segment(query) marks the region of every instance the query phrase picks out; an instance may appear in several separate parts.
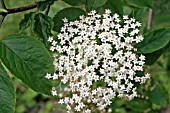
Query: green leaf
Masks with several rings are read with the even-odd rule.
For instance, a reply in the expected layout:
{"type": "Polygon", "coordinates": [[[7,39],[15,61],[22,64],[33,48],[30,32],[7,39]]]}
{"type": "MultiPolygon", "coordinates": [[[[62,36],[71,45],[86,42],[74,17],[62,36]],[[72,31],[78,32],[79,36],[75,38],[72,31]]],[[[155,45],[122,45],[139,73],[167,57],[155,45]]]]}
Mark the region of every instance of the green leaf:
{"type": "Polygon", "coordinates": [[[146,113],[159,113],[159,110],[152,110],[148,112],[146,113]]]}
{"type": "Polygon", "coordinates": [[[146,30],[147,26],[148,15],[149,14],[148,9],[149,8],[133,8],[133,10],[132,14],[135,19],[141,22],[142,24],[141,28],[140,26],[140,31],[144,32],[146,30]],[[133,14],[134,14],[135,15],[133,15],[133,14]]]}
{"type": "Polygon", "coordinates": [[[143,54],[147,53],[151,53],[155,51],[159,50],[166,46],[170,40],[170,29],[168,28],[159,28],[161,29],[152,30],[149,32],[147,32],[144,36],[144,40],[136,45],[135,45],[138,49],[138,53],[143,53],[143,54]]]}
{"type": "Polygon", "coordinates": [[[2,8],[0,8],[0,13],[7,13],[8,11],[6,9],[2,8]]]}
{"type": "Polygon", "coordinates": [[[125,0],[128,4],[139,8],[148,7],[150,7],[151,8],[153,4],[153,1],[151,0],[125,0]]]}
{"type": "Polygon", "coordinates": [[[158,15],[160,16],[153,16],[153,26],[161,26],[159,27],[164,26],[170,26],[170,21],[169,23],[170,17],[169,13],[162,13],[160,14],[158,15]]]}
{"type": "Polygon", "coordinates": [[[46,0],[42,1],[38,1],[38,10],[40,11],[44,11],[47,7],[47,5],[51,5],[55,2],[53,1],[58,1],[56,0],[46,0]]]}
{"type": "Polygon", "coordinates": [[[49,53],[45,47],[44,48],[43,44],[38,41],[33,37],[24,35],[16,34],[12,35],[10,35],[4,38],[0,41],[0,57],[5,66],[9,69],[12,74],[13,74],[18,78],[24,83],[35,91],[39,93],[50,94],[50,91],[53,85],[51,81],[46,79],[45,77],[46,73],[54,73],[54,68],[52,63],[52,59],[49,53]]]}
{"type": "Polygon", "coordinates": [[[74,6],[78,6],[83,5],[83,2],[80,0],[62,0],[65,2],[69,4],[70,5],[74,6]]]}
{"type": "Polygon", "coordinates": [[[0,99],[1,97],[0,102],[0,113],[14,113],[16,100],[15,91],[15,89],[13,83],[11,79],[7,74],[4,69],[1,63],[0,64],[0,99]]]}
{"type": "Polygon", "coordinates": [[[151,104],[149,101],[148,101],[144,99],[138,98],[136,98],[128,102],[126,102],[126,106],[136,112],[143,112],[152,105],[151,104]]]}
{"type": "Polygon", "coordinates": [[[123,14],[126,15],[130,15],[132,13],[133,9],[131,7],[127,6],[123,6],[123,14]]]}
{"type": "Polygon", "coordinates": [[[71,8],[66,8],[60,11],[55,15],[53,19],[54,25],[53,30],[59,32],[61,27],[62,27],[64,23],[62,19],[66,18],[70,21],[73,21],[79,18],[79,16],[85,14],[85,11],[81,9],[77,8],[69,7],[71,8]]]}
{"type": "Polygon", "coordinates": [[[144,54],[146,58],[146,63],[144,64],[148,65],[152,65],[155,61],[156,63],[156,60],[160,57],[163,52],[162,48],[161,50],[156,51],[152,53],[144,54]]]}
{"type": "Polygon", "coordinates": [[[51,35],[52,23],[53,25],[52,20],[49,16],[48,16],[41,13],[37,14],[35,16],[34,29],[33,27],[34,32],[38,38],[39,37],[41,40],[42,38],[45,45],[46,43],[46,46],[48,42],[47,41],[50,35],[51,35]]]}
{"type": "Polygon", "coordinates": [[[108,9],[109,9],[113,12],[111,13],[117,13],[121,15],[123,15],[123,4],[122,0],[108,0],[107,2],[103,7],[103,8],[108,9]]]}
{"type": "Polygon", "coordinates": [[[148,90],[148,93],[147,91],[149,99],[152,103],[162,106],[166,106],[168,103],[168,93],[164,87],[160,84],[156,86],[152,91],[148,90]]]}
{"type": "MultiPolygon", "coordinates": [[[[103,5],[107,2],[107,0],[92,0],[92,1],[94,1],[93,6],[92,6],[95,9],[103,5]]],[[[90,0],[91,1],[91,0],[90,0]]]]}
{"type": "Polygon", "coordinates": [[[42,1],[38,2],[38,10],[43,11],[44,11],[49,3],[47,2],[49,1],[42,1]]]}
{"type": "Polygon", "coordinates": [[[143,24],[146,23],[146,22],[148,18],[147,15],[148,17],[148,8],[136,8],[135,10],[134,8],[135,16],[134,18],[143,23],[143,24]]]}
{"type": "Polygon", "coordinates": [[[46,6],[50,4],[51,5],[55,2],[53,1],[58,1],[56,0],[46,0],[44,1],[39,1],[38,4],[38,9],[39,11],[43,11],[48,7],[46,6]]]}
{"type": "Polygon", "coordinates": [[[85,4],[88,11],[92,11],[90,10],[95,9],[104,5],[107,1],[108,0],[86,0],[86,3],[85,4]]]}
{"type": "Polygon", "coordinates": [[[19,30],[20,32],[26,29],[30,26],[33,21],[33,14],[35,13],[32,12],[28,14],[26,14],[24,15],[24,19],[21,20],[19,24],[19,30]]]}
{"type": "Polygon", "coordinates": [[[125,109],[126,108],[116,108],[114,112],[115,113],[127,113],[125,109]]]}

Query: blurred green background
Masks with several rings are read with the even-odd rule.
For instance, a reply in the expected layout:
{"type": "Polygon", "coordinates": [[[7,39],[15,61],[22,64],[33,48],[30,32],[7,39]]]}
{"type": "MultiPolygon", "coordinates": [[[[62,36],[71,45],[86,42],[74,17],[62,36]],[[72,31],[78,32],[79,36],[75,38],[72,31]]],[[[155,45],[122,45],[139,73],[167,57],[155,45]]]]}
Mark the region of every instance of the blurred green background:
{"type": "MultiPolygon", "coordinates": [[[[151,87],[152,85],[153,90],[151,89],[153,92],[149,94],[153,95],[149,102],[148,101],[148,96],[144,97],[142,96],[138,99],[128,103],[124,100],[119,99],[115,99],[113,102],[112,107],[114,109],[114,113],[150,113],[170,113],[170,77],[170,45],[168,45],[166,51],[163,51],[163,53],[155,63],[151,66],[147,66],[147,72],[151,73],[152,77],[150,81],[151,87]]],[[[38,94],[33,91],[24,85],[21,81],[16,78],[13,77],[14,82],[16,87],[17,98],[16,109],[15,113],[61,113],[65,111],[58,110],[58,108],[62,109],[64,107],[62,106],[57,106],[54,98],[48,97],[44,95],[38,94]]],[[[155,0],[154,3],[153,12],[153,16],[151,30],[152,28],[165,27],[169,27],[170,25],[170,0],[155,0]]],[[[29,12],[37,10],[35,9],[33,10],[27,11],[10,15],[7,16],[4,21],[1,28],[0,29],[0,38],[2,38],[7,35],[15,33],[19,33],[18,29],[20,20],[25,16],[23,15],[29,12]]],[[[124,9],[126,9],[124,13],[128,13],[128,11],[135,10],[137,10],[137,20],[138,18],[142,22],[144,27],[146,27],[142,29],[146,29],[149,9],[136,9],[132,7],[124,7],[124,9]]],[[[37,0],[5,0],[7,8],[12,8],[24,6],[34,3],[37,0]]],[[[69,5],[64,2],[60,0],[57,0],[51,7],[49,14],[50,17],[52,17],[60,10],[66,7],[70,7],[69,5]]],[[[33,34],[29,27],[24,33],[29,35],[33,34]]],[[[140,94],[144,94],[146,93],[141,91],[140,94]]]]}

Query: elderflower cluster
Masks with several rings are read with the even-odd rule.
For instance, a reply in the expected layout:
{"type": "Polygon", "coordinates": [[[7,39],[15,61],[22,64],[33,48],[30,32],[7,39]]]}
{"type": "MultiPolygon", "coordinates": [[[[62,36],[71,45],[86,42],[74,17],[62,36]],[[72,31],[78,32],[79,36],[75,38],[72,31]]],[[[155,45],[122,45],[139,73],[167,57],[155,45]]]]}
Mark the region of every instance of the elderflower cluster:
{"type": "MultiPolygon", "coordinates": [[[[151,76],[148,73],[143,76],[138,76],[135,74],[139,71],[143,71],[143,66],[145,62],[145,55],[139,55],[135,52],[138,50],[132,46],[137,43],[141,42],[143,38],[139,33],[139,28],[141,24],[133,18],[129,18],[127,15],[122,18],[117,14],[112,15],[110,10],[106,9],[104,14],[100,15],[94,10],[89,13],[87,17],[82,15],[79,20],[74,21],[70,22],[65,18],[63,19],[64,23],[60,33],[58,35],[56,40],[51,37],[47,40],[52,44],[50,49],[53,53],[54,60],[54,64],[57,70],[55,74],[47,74],[45,78],[57,80],[58,78],[63,84],[67,84],[67,89],[66,91],[70,93],[59,100],[59,104],[67,104],[67,111],[73,111],[87,113],[92,112],[88,105],[89,102],[93,103],[97,107],[102,110],[111,105],[113,98],[118,97],[122,98],[125,97],[130,100],[137,96],[137,93],[135,84],[138,83],[143,84],[151,76]]],[[[52,95],[57,95],[56,91],[52,89],[52,95]]]]}

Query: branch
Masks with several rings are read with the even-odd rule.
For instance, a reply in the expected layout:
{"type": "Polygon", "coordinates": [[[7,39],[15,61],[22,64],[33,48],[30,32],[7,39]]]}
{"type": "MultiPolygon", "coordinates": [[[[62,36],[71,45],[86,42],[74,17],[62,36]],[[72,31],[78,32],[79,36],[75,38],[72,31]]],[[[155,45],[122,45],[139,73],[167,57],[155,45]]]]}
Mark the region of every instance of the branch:
{"type": "Polygon", "coordinates": [[[1,2],[2,8],[6,9],[6,4],[5,6],[4,0],[1,0],[1,2]]]}
{"type": "Polygon", "coordinates": [[[7,9],[8,12],[5,14],[12,14],[25,11],[33,9],[37,7],[38,5],[38,3],[35,3],[30,5],[17,8],[7,9]]]}
{"type": "Polygon", "coordinates": [[[35,3],[30,5],[17,8],[15,8],[7,9],[5,5],[4,3],[3,0],[0,2],[3,4],[4,4],[3,6],[2,4],[3,8],[4,6],[5,8],[7,11],[8,12],[1,12],[0,15],[4,15],[2,16],[6,15],[5,16],[9,14],[12,14],[25,11],[33,9],[37,7],[38,5],[38,3],[35,3]]]}
{"type": "Polygon", "coordinates": [[[45,14],[48,15],[51,5],[49,4],[48,4],[46,9],[45,14]]]}
{"type": "Polygon", "coordinates": [[[6,16],[7,15],[2,15],[2,17],[0,19],[0,27],[1,27],[4,20],[6,16]]]}
{"type": "Polygon", "coordinates": [[[149,9],[148,22],[147,27],[148,31],[151,27],[152,23],[153,10],[151,9],[149,9]]]}
{"type": "Polygon", "coordinates": [[[1,0],[2,7],[6,10],[8,11],[6,12],[1,12],[0,15],[2,15],[2,18],[0,20],[0,28],[2,24],[2,23],[7,15],[10,14],[12,14],[25,11],[33,9],[37,7],[38,5],[38,3],[35,3],[30,5],[17,8],[15,8],[7,9],[5,4],[4,1],[5,0],[1,0]]]}

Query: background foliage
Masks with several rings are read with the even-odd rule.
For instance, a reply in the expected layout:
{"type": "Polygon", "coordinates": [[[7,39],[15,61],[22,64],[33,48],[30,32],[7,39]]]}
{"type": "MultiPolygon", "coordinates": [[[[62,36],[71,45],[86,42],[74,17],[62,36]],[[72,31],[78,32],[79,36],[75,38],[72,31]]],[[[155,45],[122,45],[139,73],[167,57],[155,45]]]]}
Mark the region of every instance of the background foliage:
{"type": "MultiPolygon", "coordinates": [[[[169,30],[170,22],[170,0],[155,0],[151,1],[147,0],[45,0],[47,1],[39,0],[4,0],[7,8],[14,8],[24,6],[38,2],[38,8],[6,16],[0,30],[0,56],[2,63],[0,66],[0,97],[2,98],[0,101],[0,112],[9,113],[15,112],[18,113],[52,113],[65,112],[65,106],[58,105],[55,98],[49,97],[50,89],[53,83],[45,80],[44,76],[46,72],[53,72],[52,60],[50,54],[47,50],[48,46],[47,38],[51,35],[57,36],[56,35],[63,23],[62,23],[61,19],[66,17],[70,20],[75,20],[79,15],[84,14],[93,9],[95,9],[102,14],[106,8],[111,9],[113,13],[118,13],[121,15],[125,14],[134,17],[142,23],[141,32],[144,36],[144,41],[136,45],[140,53],[145,54],[146,58],[146,71],[151,73],[152,77],[146,85],[140,86],[138,90],[140,97],[130,101],[115,98],[112,105],[113,113],[161,113],[169,113],[170,101],[170,28],[169,30]],[[148,30],[149,8],[152,8],[153,12],[151,20],[152,25],[148,30]],[[50,4],[51,7],[47,16],[46,12],[46,7],[50,4]],[[45,84],[47,89],[45,91],[41,84],[45,84]]],[[[4,12],[2,5],[0,11],[0,12],[4,12]]]]}

